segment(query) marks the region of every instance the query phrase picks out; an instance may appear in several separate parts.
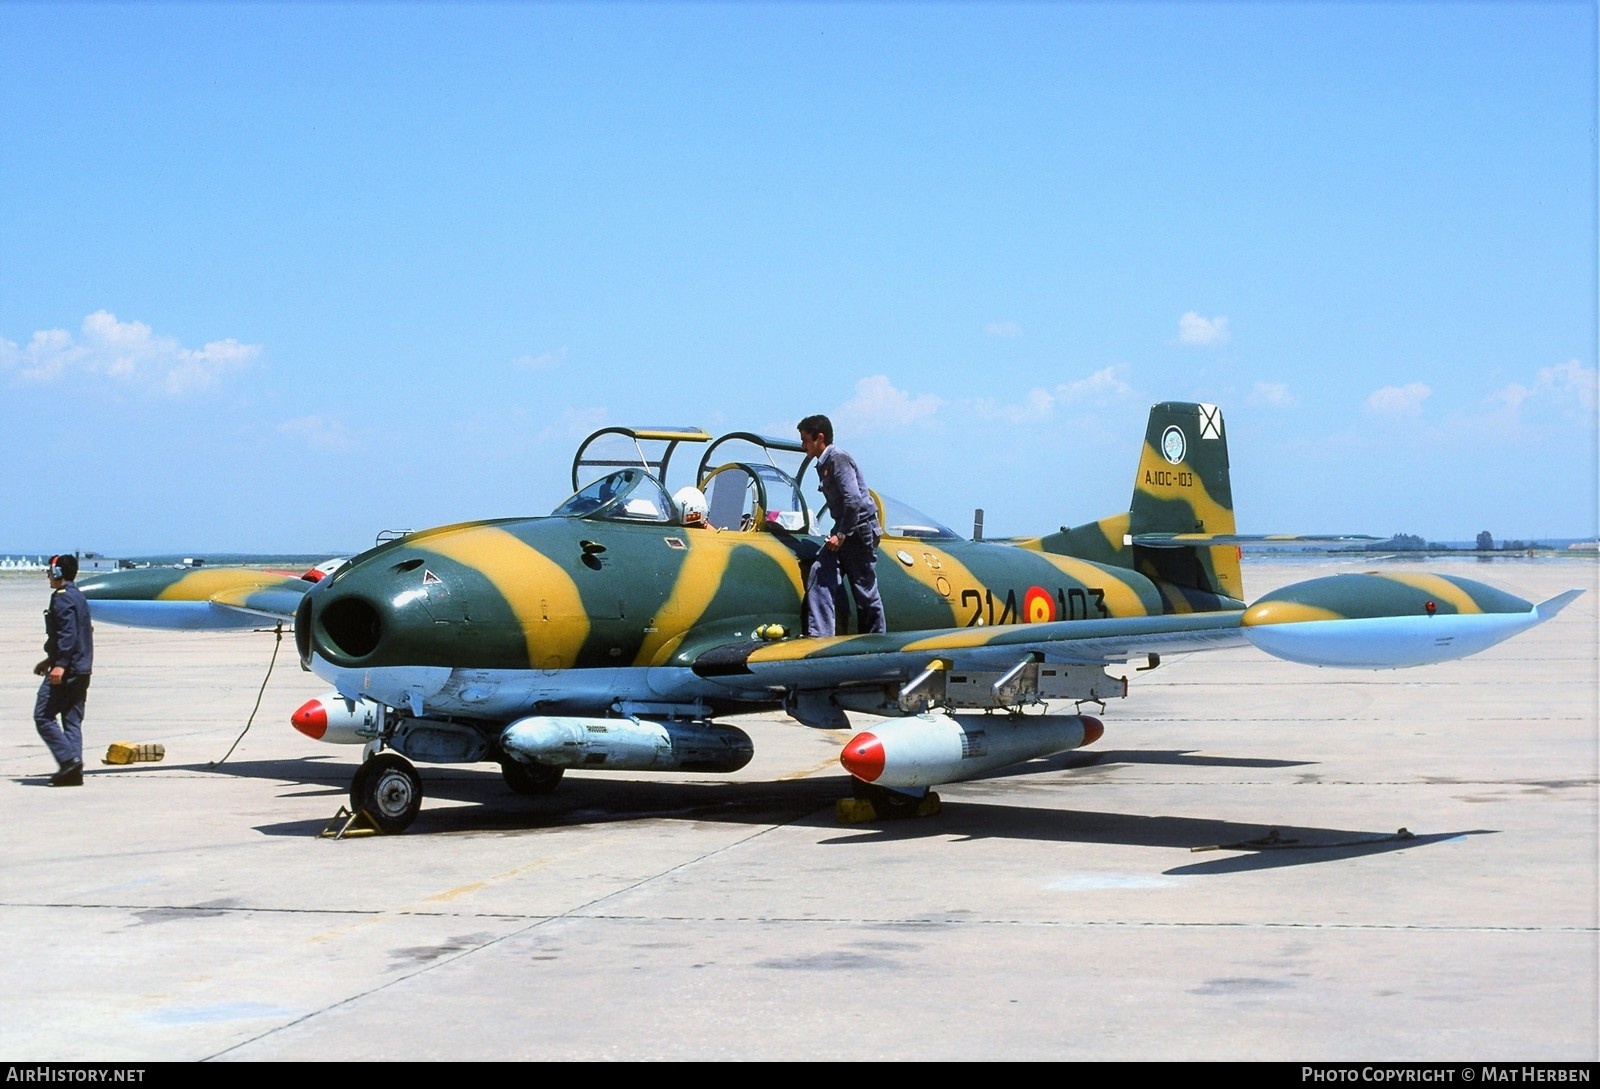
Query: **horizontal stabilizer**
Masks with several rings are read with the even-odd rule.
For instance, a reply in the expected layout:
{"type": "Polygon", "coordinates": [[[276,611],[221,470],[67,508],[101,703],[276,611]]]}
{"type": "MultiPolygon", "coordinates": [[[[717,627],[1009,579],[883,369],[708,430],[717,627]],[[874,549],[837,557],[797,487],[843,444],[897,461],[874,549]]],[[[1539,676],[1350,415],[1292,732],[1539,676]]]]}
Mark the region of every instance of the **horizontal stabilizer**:
{"type": "Polygon", "coordinates": [[[1585,591],[1581,589],[1570,589],[1537,605],[1536,610],[1541,621],[1550,619],[1575,600],[1585,591]]]}

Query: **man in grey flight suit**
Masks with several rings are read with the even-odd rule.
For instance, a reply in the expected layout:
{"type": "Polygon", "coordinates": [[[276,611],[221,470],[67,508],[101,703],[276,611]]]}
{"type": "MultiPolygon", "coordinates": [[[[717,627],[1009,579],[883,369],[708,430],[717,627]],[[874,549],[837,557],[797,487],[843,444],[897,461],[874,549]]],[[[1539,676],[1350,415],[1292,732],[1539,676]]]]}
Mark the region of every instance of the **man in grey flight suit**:
{"type": "Polygon", "coordinates": [[[876,549],[881,533],[875,503],[852,456],[833,445],[832,423],[825,415],[811,415],[798,424],[803,451],[815,458],[821,491],[834,518],[834,528],[812,568],[805,595],[802,634],[817,636],[846,634],[838,629],[843,580],[848,582],[855,601],[860,633],[885,633],[886,621],[876,581],[876,549]]]}

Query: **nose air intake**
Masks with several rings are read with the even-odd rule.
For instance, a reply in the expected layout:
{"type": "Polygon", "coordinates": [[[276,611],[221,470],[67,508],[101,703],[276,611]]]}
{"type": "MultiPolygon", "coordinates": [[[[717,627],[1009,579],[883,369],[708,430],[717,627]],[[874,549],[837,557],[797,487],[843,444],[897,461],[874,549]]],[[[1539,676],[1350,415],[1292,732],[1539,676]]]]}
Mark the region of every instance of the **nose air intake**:
{"type": "Polygon", "coordinates": [[[361,659],[372,653],[380,643],[383,633],[379,612],[371,602],[359,597],[342,597],[328,603],[321,611],[317,621],[321,633],[330,648],[351,659],[361,659]]]}
{"type": "Polygon", "coordinates": [[[294,635],[297,652],[302,668],[310,669],[312,644],[311,633],[311,612],[312,604],[308,595],[303,597],[297,607],[294,622],[294,635]]]}

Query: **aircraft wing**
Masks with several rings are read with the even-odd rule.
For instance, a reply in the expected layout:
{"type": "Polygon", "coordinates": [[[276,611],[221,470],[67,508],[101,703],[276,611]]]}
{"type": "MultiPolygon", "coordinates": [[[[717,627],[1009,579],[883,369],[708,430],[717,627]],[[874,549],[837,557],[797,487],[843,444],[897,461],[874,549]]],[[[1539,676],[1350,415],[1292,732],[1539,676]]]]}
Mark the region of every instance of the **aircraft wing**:
{"type": "Polygon", "coordinates": [[[1027,658],[1051,663],[1101,665],[1159,654],[1246,645],[1248,641],[1241,628],[1241,611],[926,630],[888,634],[793,639],[776,642],[742,642],[710,648],[696,657],[691,666],[696,675],[742,690],[812,689],[909,679],[938,659],[961,669],[1006,669],[1027,658]]]}
{"type": "Polygon", "coordinates": [[[1495,588],[1456,576],[1363,573],[1338,575],[1283,587],[1244,610],[947,629],[888,634],[733,643],[708,648],[689,663],[696,675],[744,693],[831,689],[908,680],[939,660],[956,669],[1007,670],[1026,660],[1067,665],[1103,665],[1153,655],[1251,644],[1278,658],[1310,665],[1371,669],[1403,668],[1463,658],[1482,651],[1554,616],[1582,592],[1576,589],[1535,605],[1495,588]]]}
{"type": "Polygon", "coordinates": [[[295,576],[249,568],[212,567],[208,568],[143,568],[100,573],[80,579],[77,584],[89,601],[93,620],[138,627],[191,630],[255,629],[270,621],[291,623],[301,599],[314,582],[295,576]]]}

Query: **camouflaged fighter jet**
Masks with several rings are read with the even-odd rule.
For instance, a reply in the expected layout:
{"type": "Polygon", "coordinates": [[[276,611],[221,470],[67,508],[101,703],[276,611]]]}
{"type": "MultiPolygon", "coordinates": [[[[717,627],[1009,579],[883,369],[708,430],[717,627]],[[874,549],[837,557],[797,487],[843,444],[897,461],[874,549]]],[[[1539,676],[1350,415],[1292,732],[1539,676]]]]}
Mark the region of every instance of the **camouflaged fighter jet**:
{"type": "Polygon", "coordinates": [[[808,727],[847,728],[849,711],[882,718],[846,744],[840,761],[880,815],[916,810],[928,788],[1094,742],[1104,726],[1090,715],[1051,713],[1048,700],[1103,706],[1127,693],[1127,680],[1105,672],[1112,663],[1158,664],[1162,654],[1252,643],[1279,658],[1321,665],[1393,669],[1471,655],[1551,617],[1581,592],[1574,590],[1537,606],[1479,583],[1451,576],[1343,575],[1295,584],[1246,604],[1237,546],[1267,539],[1236,534],[1223,417],[1214,405],[1167,402],[1153,406],[1128,512],[1040,537],[1001,542],[966,540],[934,520],[881,496],[878,573],[889,633],[796,639],[806,575],[824,542],[802,486],[811,460],[791,465],[800,445],[739,432],[716,440],[698,430],[603,428],[582,445],[572,467],[574,494],[548,516],[472,522],[407,534],[356,556],[319,581],[226,569],[118,572],[81,581],[98,620],[168,627],[245,627],[292,619],[301,663],[335,687],[293,714],[295,728],[318,740],[367,746],[351,788],[351,806],[383,831],[400,832],[418,815],[424,791],[414,763],[497,762],[513,791],[553,791],[566,770],[735,772],[753,757],[753,741],[727,717],[780,708],[808,727]],[[684,527],[664,482],[675,449],[709,442],[694,477],[708,497],[710,528],[684,527]],[[754,449],[749,460],[718,460],[731,448],[754,449]],[[628,456],[601,455],[614,440],[628,456]]]}

